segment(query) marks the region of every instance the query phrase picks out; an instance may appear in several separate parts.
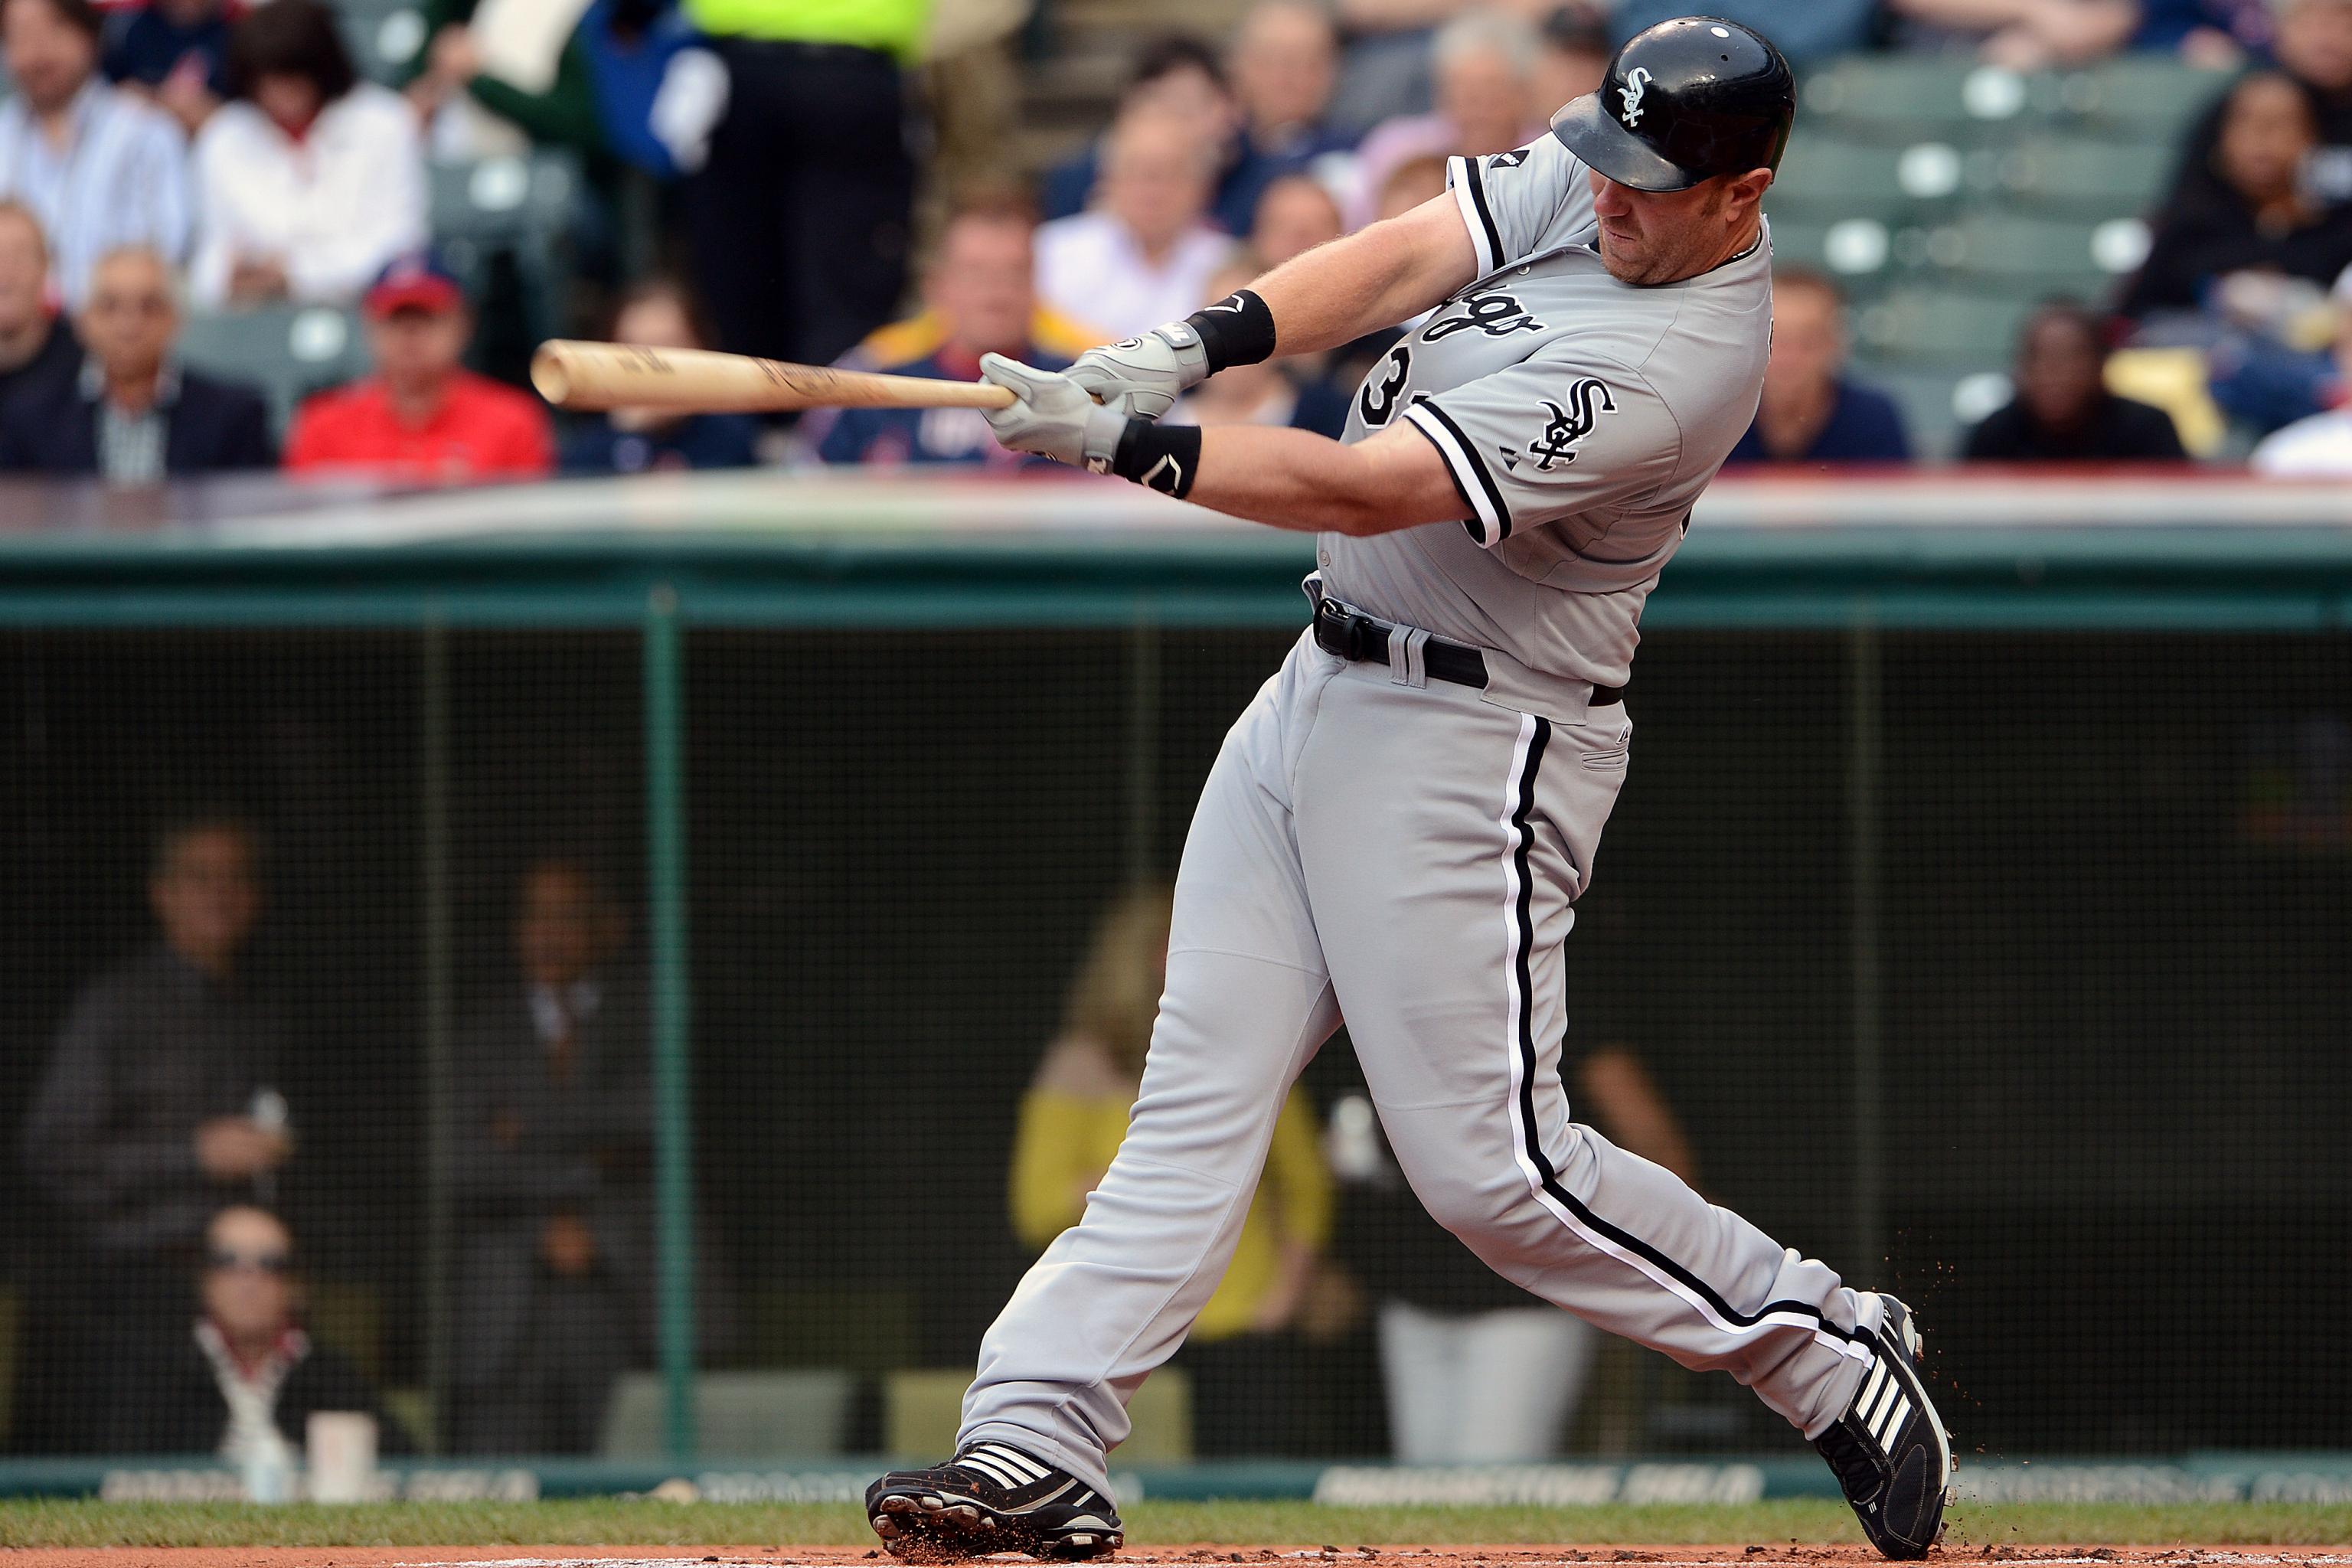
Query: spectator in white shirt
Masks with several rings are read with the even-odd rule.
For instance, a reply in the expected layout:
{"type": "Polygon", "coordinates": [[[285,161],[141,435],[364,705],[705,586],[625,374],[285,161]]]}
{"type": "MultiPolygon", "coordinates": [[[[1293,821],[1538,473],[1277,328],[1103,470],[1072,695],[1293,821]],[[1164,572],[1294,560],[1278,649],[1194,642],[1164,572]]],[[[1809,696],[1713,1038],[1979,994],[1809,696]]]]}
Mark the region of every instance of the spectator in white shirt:
{"type": "Polygon", "coordinates": [[[2255,447],[2250,460],[2254,472],[2269,477],[2296,479],[2352,478],[2352,270],[2347,270],[2335,287],[2336,321],[2335,355],[2337,371],[2336,405],[2293,423],[2269,436],[2255,447]]]}
{"type": "Polygon", "coordinates": [[[201,218],[190,284],[195,302],[207,308],[291,301],[351,304],[394,257],[419,249],[428,238],[423,146],[415,117],[400,94],[358,79],[331,11],[315,0],[270,0],[238,22],[229,48],[230,84],[236,96],[209,120],[194,144],[201,218]]]}
{"type": "Polygon", "coordinates": [[[0,197],[14,197],[33,213],[48,237],[56,283],[68,304],[78,310],[84,300],[90,269],[100,257],[124,247],[145,246],[175,263],[186,255],[191,222],[186,146],[179,127],[166,113],[97,77],[102,24],[90,0],[0,0],[0,53],[18,92],[0,108],[0,197]]]}
{"type": "Polygon", "coordinates": [[[1038,295],[1047,307],[1125,338],[1198,309],[1209,276],[1229,255],[1233,242],[1203,221],[1213,193],[1215,153],[1197,141],[1185,120],[1154,110],[1139,109],[1124,116],[1109,133],[1094,208],[1043,226],[1036,236],[1038,295]]]}

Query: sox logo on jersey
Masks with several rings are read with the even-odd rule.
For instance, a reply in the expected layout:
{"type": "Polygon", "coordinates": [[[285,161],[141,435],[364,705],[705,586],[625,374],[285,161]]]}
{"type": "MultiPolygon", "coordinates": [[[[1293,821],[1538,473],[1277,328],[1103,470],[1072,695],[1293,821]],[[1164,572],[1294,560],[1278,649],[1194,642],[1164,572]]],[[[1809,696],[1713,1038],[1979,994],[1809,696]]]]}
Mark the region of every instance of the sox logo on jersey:
{"type": "Polygon", "coordinates": [[[1616,412],[1616,405],[1608,386],[1596,377],[1584,377],[1572,384],[1567,394],[1569,407],[1545,398],[1542,405],[1551,416],[1538,440],[1528,444],[1525,451],[1541,471],[1551,472],[1556,463],[1573,463],[1577,458],[1573,446],[1592,431],[1601,414],[1616,412]]]}

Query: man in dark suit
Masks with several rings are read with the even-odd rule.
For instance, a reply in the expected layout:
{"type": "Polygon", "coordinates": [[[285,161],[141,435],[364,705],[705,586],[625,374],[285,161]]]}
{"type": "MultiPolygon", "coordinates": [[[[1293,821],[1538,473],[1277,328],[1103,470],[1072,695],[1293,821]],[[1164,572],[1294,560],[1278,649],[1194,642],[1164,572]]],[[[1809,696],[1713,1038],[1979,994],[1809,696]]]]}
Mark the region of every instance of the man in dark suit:
{"type": "Polygon", "coordinates": [[[469,1454],[582,1454],[596,1446],[613,1382],[646,1343],[650,1310],[651,1221],[647,1170],[651,1127],[647,1019],[641,993],[614,968],[625,932],[623,914],[592,869],[573,859],[549,857],[524,873],[514,933],[520,983],[500,989],[460,1031],[457,1187],[459,1218],[450,1447],[469,1454]]]}
{"type": "Polygon", "coordinates": [[[112,251],[95,265],[79,325],[89,352],[77,377],[10,400],[0,411],[0,468],[61,476],[95,475],[112,486],[147,486],[173,477],[228,470],[273,468],[278,459],[266,405],[257,390],[187,371],[170,353],[180,325],[169,267],[154,250],[135,246],[112,251]]]}
{"type": "MultiPolygon", "coordinates": [[[[147,1396],[127,1370],[142,1349],[185,1325],[186,1283],[210,1219],[224,1205],[269,1200],[295,1148],[280,1074],[292,1047],[284,1017],[247,973],[244,959],[263,904],[257,835],[237,816],[214,810],[173,822],[158,837],[147,890],[162,941],[98,976],[79,996],[61,1028],[22,1131],[21,1159],[27,1175],[65,1220],[76,1243],[57,1258],[66,1299],[46,1303],[26,1376],[83,1379],[81,1408],[89,1416],[51,1438],[58,1447],[108,1448],[107,1428],[147,1396]]],[[[18,1408],[40,1410],[54,1401],[29,1399],[18,1408]]]]}

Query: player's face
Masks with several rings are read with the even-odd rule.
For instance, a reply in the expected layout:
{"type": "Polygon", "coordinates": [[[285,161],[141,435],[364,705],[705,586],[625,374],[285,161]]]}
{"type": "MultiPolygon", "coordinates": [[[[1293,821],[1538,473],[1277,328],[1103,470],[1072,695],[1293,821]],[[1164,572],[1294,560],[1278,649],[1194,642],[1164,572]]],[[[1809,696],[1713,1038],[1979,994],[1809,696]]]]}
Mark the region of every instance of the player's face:
{"type": "Polygon", "coordinates": [[[1710,179],[1685,192],[1647,193],[1618,184],[1595,171],[1589,171],[1600,230],[1599,251],[1612,275],[1622,281],[1641,286],[1663,284],[1692,277],[1720,264],[1745,244],[1745,231],[1753,216],[1753,201],[1743,201],[1733,182],[1724,178],[1710,179]]]}

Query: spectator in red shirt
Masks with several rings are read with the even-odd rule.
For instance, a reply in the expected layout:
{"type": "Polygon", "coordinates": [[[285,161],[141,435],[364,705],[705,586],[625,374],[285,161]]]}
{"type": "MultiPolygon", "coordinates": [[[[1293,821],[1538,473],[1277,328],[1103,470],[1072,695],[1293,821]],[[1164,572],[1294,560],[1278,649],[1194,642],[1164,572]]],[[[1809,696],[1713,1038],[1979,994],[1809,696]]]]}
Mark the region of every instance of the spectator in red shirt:
{"type": "Polygon", "coordinates": [[[547,475],[554,468],[554,447],[548,413],[532,396],[464,369],[460,362],[475,322],[456,277],[434,258],[419,256],[394,260],[362,300],[376,374],[309,400],[296,416],[287,445],[285,465],[289,472],[356,474],[404,484],[452,484],[547,475]]]}

